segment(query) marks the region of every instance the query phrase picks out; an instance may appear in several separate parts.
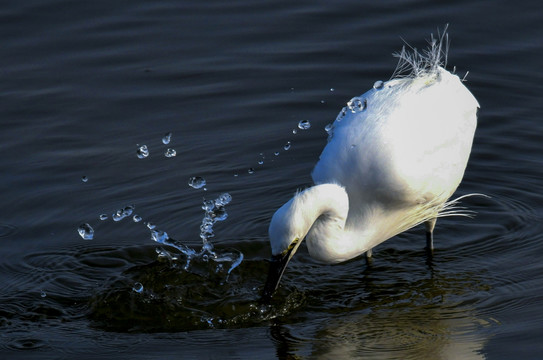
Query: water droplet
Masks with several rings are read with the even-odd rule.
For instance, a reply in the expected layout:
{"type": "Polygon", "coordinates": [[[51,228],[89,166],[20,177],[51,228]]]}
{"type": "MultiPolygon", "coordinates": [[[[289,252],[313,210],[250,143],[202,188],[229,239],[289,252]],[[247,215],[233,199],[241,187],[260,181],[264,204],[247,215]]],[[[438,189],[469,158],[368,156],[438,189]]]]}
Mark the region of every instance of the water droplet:
{"type": "Polygon", "coordinates": [[[213,210],[215,206],[215,201],[211,200],[204,200],[202,207],[203,210],[207,212],[209,212],[213,210]]]}
{"type": "Polygon", "coordinates": [[[366,99],[362,99],[358,97],[353,97],[347,104],[348,108],[350,109],[352,113],[355,113],[360,112],[366,109],[367,103],[366,99]]]}
{"type": "Polygon", "coordinates": [[[277,150],[275,153],[274,151],[274,155],[277,156],[280,154],[277,150]]]}
{"type": "Polygon", "coordinates": [[[321,104],[325,104],[326,103],[325,100],[321,100],[321,102],[320,100],[321,104]]]}
{"type": "Polygon", "coordinates": [[[200,233],[200,237],[203,241],[207,241],[210,238],[214,237],[214,233],[212,227],[212,225],[206,224],[202,224],[200,227],[201,232],[200,233]]]}
{"type": "Polygon", "coordinates": [[[83,180],[81,181],[85,183],[88,182],[88,177],[86,176],[82,176],[81,180],[83,180]]]}
{"type": "Polygon", "coordinates": [[[162,143],[166,145],[170,143],[172,134],[173,133],[170,132],[166,133],[162,139],[162,143]]]}
{"type": "Polygon", "coordinates": [[[223,193],[217,197],[214,202],[216,206],[224,206],[228,204],[232,201],[232,196],[228,193],[223,193]]]}
{"type": "Polygon", "coordinates": [[[147,146],[145,145],[143,145],[139,147],[137,151],[137,156],[140,160],[141,159],[145,158],[149,156],[149,151],[147,146]]]}
{"type": "Polygon", "coordinates": [[[131,216],[135,208],[133,205],[128,205],[130,206],[127,206],[123,209],[119,209],[113,214],[112,219],[116,222],[120,221],[127,217],[131,216]]]}
{"type": "Polygon", "coordinates": [[[301,120],[298,124],[298,128],[302,130],[305,130],[310,129],[311,125],[310,121],[308,120],[301,120]]]}
{"type": "Polygon", "coordinates": [[[204,178],[196,176],[197,177],[191,177],[188,182],[188,185],[195,189],[199,189],[205,186],[206,185],[206,181],[204,178]]]}
{"type": "Polygon", "coordinates": [[[169,238],[167,233],[163,231],[159,230],[152,229],[151,232],[151,236],[154,241],[160,243],[165,243],[169,238]]]}
{"type": "Polygon", "coordinates": [[[203,316],[202,315],[201,322],[206,323],[207,323],[210,328],[214,328],[214,326],[213,322],[214,318],[213,317],[203,316]]]}
{"type": "Polygon", "coordinates": [[[103,221],[108,219],[108,215],[106,214],[101,214],[99,217],[100,220],[103,221]]]}
{"type": "Polygon", "coordinates": [[[141,222],[139,221],[143,221],[142,220],[141,216],[140,216],[136,214],[136,215],[133,216],[133,221],[136,223],[141,222]]]}
{"type": "Polygon", "coordinates": [[[283,147],[285,151],[288,151],[291,147],[291,143],[290,141],[286,141],[288,142],[283,146],[285,147],[283,147]]]}
{"type": "Polygon", "coordinates": [[[43,290],[41,290],[40,295],[42,298],[45,298],[47,295],[45,291],[43,290]]]}
{"type": "Polygon", "coordinates": [[[384,86],[384,82],[380,80],[379,80],[374,83],[373,88],[377,90],[381,90],[384,86]]]}
{"type": "Polygon", "coordinates": [[[123,218],[123,213],[121,209],[117,210],[112,216],[112,219],[117,222],[118,221],[122,220],[124,217],[123,218]]]}
{"type": "Polygon", "coordinates": [[[130,206],[126,206],[123,210],[123,215],[126,217],[131,216],[135,208],[135,206],[133,205],[128,205],[130,206]]]}
{"type": "Polygon", "coordinates": [[[94,235],[94,231],[92,227],[87,223],[84,223],[78,227],[78,232],[81,237],[85,240],[92,240],[94,235]]]}
{"type": "Polygon", "coordinates": [[[336,90],[334,88],[330,88],[330,91],[333,92],[336,90]]]}
{"type": "Polygon", "coordinates": [[[156,225],[152,224],[154,223],[148,222],[144,224],[148,227],[148,229],[152,230],[156,228],[156,225]]]}
{"type": "Polygon", "coordinates": [[[249,168],[248,171],[249,174],[253,174],[255,172],[254,168],[249,168]]]}
{"type": "Polygon", "coordinates": [[[295,129],[293,129],[292,132],[293,134],[297,134],[297,130],[295,129]]]}
{"type": "Polygon", "coordinates": [[[324,129],[328,134],[332,129],[333,128],[333,124],[331,123],[330,123],[326,125],[324,129]]]}
{"type": "Polygon", "coordinates": [[[169,158],[177,156],[176,155],[176,150],[174,149],[168,148],[165,152],[165,154],[164,152],[165,157],[169,158]]]}
{"type": "Polygon", "coordinates": [[[133,287],[132,290],[138,293],[142,293],[144,288],[142,284],[139,282],[135,282],[133,287]]]}
{"type": "Polygon", "coordinates": [[[343,119],[342,118],[346,116],[347,112],[347,108],[345,107],[343,107],[339,113],[336,118],[336,121],[339,122],[343,119]]]}
{"type": "Polygon", "coordinates": [[[259,160],[258,163],[259,165],[263,165],[264,163],[264,161],[263,160],[259,160]]]}
{"type": "Polygon", "coordinates": [[[213,220],[216,221],[223,221],[227,219],[228,215],[224,207],[218,207],[213,213],[213,220]]]}

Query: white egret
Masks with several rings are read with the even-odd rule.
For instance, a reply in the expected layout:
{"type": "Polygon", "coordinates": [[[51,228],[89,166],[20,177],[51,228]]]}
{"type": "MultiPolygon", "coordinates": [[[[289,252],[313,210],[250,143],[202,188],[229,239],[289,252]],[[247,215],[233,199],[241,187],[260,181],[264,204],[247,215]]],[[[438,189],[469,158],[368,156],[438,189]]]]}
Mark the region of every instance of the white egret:
{"type": "Polygon", "coordinates": [[[287,264],[305,238],[310,256],[325,263],[343,262],[365,253],[370,257],[372,248],[386,240],[419,224],[426,224],[427,249],[433,250],[433,231],[437,217],[466,214],[454,206],[457,200],[448,201],[462,180],[471,149],[477,121],[478,102],[457,75],[445,70],[448,47],[446,28],[444,34],[430,40],[430,46],[422,53],[404,47],[400,53],[398,66],[391,80],[385,82],[377,81],[371,90],[349,101],[339,114],[329,132],[329,139],[312,173],[315,185],[297,194],[274,214],[268,229],[273,257],[262,299],[268,301],[277,287],[287,264]]]}

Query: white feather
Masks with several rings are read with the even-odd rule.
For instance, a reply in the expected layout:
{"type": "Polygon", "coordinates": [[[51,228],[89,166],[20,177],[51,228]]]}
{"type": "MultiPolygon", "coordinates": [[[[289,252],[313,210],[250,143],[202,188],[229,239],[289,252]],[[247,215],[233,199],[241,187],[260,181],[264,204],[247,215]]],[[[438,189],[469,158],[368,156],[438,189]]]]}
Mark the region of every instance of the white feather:
{"type": "Polygon", "coordinates": [[[311,257],[330,263],[344,261],[364,253],[385,240],[417,225],[439,217],[456,215],[469,216],[469,212],[457,205],[460,198],[447,202],[462,180],[470,153],[477,122],[478,102],[457,76],[445,70],[448,48],[448,38],[445,31],[437,40],[432,38],[429,48],[421,53],[414,49],[408,50],[404,47],[398,55],[399,62],[392,79],[351,100],[341,111],[334,123],[327,143],[312,173],[313,180],[317,185],[298,194],[277,211],[272,220],[269,231],[273,254],[279,254],[291,244],[295,237],[306,240],[311,257]]]}

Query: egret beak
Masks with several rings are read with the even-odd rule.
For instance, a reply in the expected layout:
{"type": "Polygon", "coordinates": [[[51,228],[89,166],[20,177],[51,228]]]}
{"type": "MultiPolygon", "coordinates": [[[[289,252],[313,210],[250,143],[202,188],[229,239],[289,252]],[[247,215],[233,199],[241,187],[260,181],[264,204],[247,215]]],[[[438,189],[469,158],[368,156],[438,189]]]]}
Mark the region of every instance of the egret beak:
{"type": "Polygon", "coordinates": [[[299,246],[301,242],[297,237],[293,242],[285,251],[280,254],[273,255],[271,259],[270,264],[268,275],[261,299],[261,302],[268,303],[271,299],[273,295],[276,290],[289,262],[293,256],[299,246]]]}

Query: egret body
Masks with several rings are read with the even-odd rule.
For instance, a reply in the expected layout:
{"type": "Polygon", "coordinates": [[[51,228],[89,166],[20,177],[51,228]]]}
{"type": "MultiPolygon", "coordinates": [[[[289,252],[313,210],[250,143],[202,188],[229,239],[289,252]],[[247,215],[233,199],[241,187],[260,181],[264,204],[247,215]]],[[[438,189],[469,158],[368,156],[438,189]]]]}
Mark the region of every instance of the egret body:
{"type": "Polygon", "coordinates": [[[371,256],[371,249],[386,240],[419,224],[425,223],[427,234],[427,249],[433,248],[433,230],[437,217],[462,214],[454,207],[455,201],[448,201],[461,182],[470,154],[477,121],[478,102],[457,75],[445,70],[443,59],[446,55],[444,36],[437,40],[433,40],[424,54],[402,50],[397,70],[410,70],[409,75],[397,76],[386,82],[376,82],[372,89],[348,102],[340,112],[329,132],[329,139],[312,173],[315,185],[298,193],[274,213],[269,228],[269,236],[273,255],[267,282],[264,289],[263,300],[269,300],[276,289],[287,264],[305,238],[310,256],[325,263],[343,262],[365,253],[371,256]]]}

